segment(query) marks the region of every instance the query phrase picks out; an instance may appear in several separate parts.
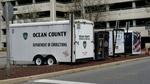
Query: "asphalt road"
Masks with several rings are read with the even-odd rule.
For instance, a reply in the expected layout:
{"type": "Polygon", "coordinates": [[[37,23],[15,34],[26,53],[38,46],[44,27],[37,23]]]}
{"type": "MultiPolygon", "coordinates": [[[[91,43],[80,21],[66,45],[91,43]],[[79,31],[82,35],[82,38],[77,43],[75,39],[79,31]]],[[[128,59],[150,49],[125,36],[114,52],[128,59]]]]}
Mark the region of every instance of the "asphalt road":
{"type": "Polygon", "coordinates": [[[35,80],[24,83],[22,84],[150,84],[150,59],[145,59],[147,60],[138,61],[124,64],[112,66],[113,67],[107,67],[94,70],[87,71],[75,73],[62,75],[61,76],[47,79],[42,78],[44,79],[35,80]]]}

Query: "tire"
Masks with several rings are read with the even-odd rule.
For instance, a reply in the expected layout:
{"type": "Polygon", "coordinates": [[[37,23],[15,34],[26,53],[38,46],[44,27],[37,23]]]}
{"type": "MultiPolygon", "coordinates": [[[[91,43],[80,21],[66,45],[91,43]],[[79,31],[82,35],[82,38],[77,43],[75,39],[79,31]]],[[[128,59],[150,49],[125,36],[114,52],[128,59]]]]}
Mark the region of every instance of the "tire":
{"type": "Polygon", "coordinates": [[[36,57],[34,60],[34,64],[38,66],[42,65],[43,63],[43,58],[41,57],[36,57]]]}
{"type": "Polygon", "coordinates": [[[50,66],[56,63],[56,62],[55,58],[51,57],[47,57],[46,60],[46,64],[50,66]]]}

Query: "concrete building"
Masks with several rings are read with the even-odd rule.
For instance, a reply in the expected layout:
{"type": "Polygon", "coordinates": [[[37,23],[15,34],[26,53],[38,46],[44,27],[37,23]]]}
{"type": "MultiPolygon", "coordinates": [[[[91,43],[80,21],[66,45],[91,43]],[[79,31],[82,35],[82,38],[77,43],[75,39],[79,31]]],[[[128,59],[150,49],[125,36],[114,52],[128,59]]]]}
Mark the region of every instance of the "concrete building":
{"type": "MultiPolygon", "coordinates": [[[[117,20],[118,22],[119,20],[119,27],[121,28],[125,28],[126,26],[126,22],[130,22],[130,30],[141,32],[142,38],[142,45],[144,48],[144,44],[150,41],[149,35],[147,30],[145,30],[145,24],[150,21],[150,8],[149,3],[145,2],[148,0],[82,0],[85,2],[84,3],[80,5],[85,7],[84,8],[80,7],[75,11],[79,13],[81,13],[82,12],[89,17],[88,15],[91,15],[90,21],[91,20],[95,21],[95,29],[96,31],[100,29],[110,28],[114,28],[117,20]],[[87,8],[95,8],[90,11],[91,12],[86,11],[87,8]],[[98,11],[102,9],[98,9],[99,7],[103,7],[103,9],[102,11],[98,11]],[[98,16],[96,15],[99,14],[98,16]],[[92,11],[92,15],[91,13],[92,11]]],[[[14,18],[12,22],[13,23],[24,23],[31,22],[44,21],[63,20],[68,18],[68,13],[74,9],[76,8],[72,0],[3,0],[1,3],[0,7],[4,4],[5,1],[11,1],[15,8],[17,8],[17,11],[14,11],[14,18]]],[[[0,19],[1,27],[0,25],[1,30],[0,35],[0,48],[6,47],[6,38],[5,40],[6,35],[5,22],[0,19]]],[[[0,8],[0,16],[2,15],[2,12],[0,8]]],[[[87,18],[85,19],[90,19],[88,18],[87,18]]]]}
{"type": "MultiPolygon", "coordinates": [[[[14,17],[12,21],[9,22],[12,23],[23,23],[36,22],[47,21],[62,20],[67,19],[68,16],[67,15],[70,10],[71,4],[72,4],[70,0],[4,0],[0,1],[1,2],[0,6],[2,9],[2,7],[6,1],[10,1],[14,7],[15,8],[18,10],[14,11],[14,17]]],[[[6,47],[6,33],[5,22],[1,17],[0,23],[1,21],[0,32],[0,49],[5,49],[6,47]]],[[[0,16],[2,16],[2,14],[4,13],[0,12],[0,16]]],[[[1,9],[0,11],[2,11],[1,9]]]]}
{"type": "MultiPolygon", "coordinates": [[[[116,24],[116,21],[119,21],[119,27],[121,28],[125,28],[126,26],[126,22],[130,22],[130,26],[129,30],[132,30],[140,32],[142,36],[142,47],[145,47],[145,43],[149,43],[150,41],[150,37],[149,39],[150,32],[149,34],[148,30],[145,30],[145,24],[149,22],[150,20],[150,3],[146,0],[101,0],[101,5],[105,5],[106,9],[101,14],[99,18],[97,19],[99,19],[96,23],[96,28],[94,29],[105,28],[114,28],[116,24]]],[[[97,5],[97,3],[94,4],[97,5]]]]}

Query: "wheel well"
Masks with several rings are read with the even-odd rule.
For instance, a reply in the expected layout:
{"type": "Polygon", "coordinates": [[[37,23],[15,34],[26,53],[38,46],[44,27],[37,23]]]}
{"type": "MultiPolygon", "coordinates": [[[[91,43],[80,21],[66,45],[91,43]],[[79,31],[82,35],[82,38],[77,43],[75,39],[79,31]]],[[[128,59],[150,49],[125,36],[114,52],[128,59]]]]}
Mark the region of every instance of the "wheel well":
{"type": "Polygon", "coordinates": [[[33,60],[34,62],[36,58],[43,58],[43,56],[41,55],[37,55],[35,56],[34,56],[33,60]]]}
{"type": "Polygon", "coordinates": [[[47,54],[46,59],[49,58],[53,58],[55,61],[55,65],[57,62],[56,58],[52,55],[48,55],[47,54]]]}

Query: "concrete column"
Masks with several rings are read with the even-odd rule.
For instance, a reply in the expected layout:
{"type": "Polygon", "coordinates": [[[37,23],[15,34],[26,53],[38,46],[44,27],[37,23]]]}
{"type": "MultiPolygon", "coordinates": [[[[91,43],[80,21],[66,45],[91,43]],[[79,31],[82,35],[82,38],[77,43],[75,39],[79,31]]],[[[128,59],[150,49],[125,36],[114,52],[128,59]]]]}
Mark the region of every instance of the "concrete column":
{"type": "Polygon", "coordinates": [[[81,4],[82,2],[82,18],[85,19],[85,7],[84,9],[85,5],[85,0],[82,0],[81,4]]]}
{"type": "Polygon", "coordinates": [[[132,8],[136,8],[136,4],[133,0],[132,4],[132,8]]]}
{"type": "Polygon", "coordinates": [[[136,20],[133,20],[133,26],[136,26],[136,20]]]}
{"type": "Polygon", "coordinates": [[[106,11],[109,11],[110,7],[107,3],[106,7],[106,11]]]}
{"type": "MultiPolygon", "coordinates": [[[[18,20],[17,22],[18,18],[16,14],[15,17],[14,23],[18,23],[18,20]]],[[[15,6],[18,6],[19,5],[17,0],[16,2],[15,0],[15,6]]]]}
{"type": "Polygon", "coordinates": [[[56,19],[56,0],[50,0],[50,19],[51,21],[55,21],[56,19]]]}
{"type": "Polygon", "coordinates": [[[18,6],[19,5],[17,0],[16,2],[15,0],[15,5],[18,6]]]}
{"type": "Polygon", "coordinates": [[[0,2],[0,51],[2,48],[2,4],[0,2]]]}
{"type": "Polygon", "coordinates": [[[37,2],[34,0],[32,0],[32,3],[35,4],[37,2]]]}
{"type": "Polygon", "coordinates": [[[15,15],[15,22],[13,23],[18,23],[19,21],[18,22],[19,18],[18,15],[15,15]]]}
{"type": "Polygon", "coordinates": [[[108,22],[106,22],[106,28],[110,28],[110,23],[108,22]]]}

